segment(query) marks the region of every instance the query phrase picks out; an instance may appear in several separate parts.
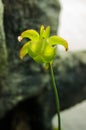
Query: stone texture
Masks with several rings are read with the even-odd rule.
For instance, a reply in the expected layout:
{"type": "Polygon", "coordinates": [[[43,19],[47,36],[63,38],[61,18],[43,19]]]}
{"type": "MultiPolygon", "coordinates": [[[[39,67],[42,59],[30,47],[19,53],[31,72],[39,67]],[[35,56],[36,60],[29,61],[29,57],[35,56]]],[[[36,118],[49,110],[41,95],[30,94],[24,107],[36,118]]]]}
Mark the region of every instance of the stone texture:
{"type": "Polygon", "coordinates": [[[3,24],[3,6],[1,2],[1,0],[0,1],[0,92],[1,94],[1,90],[2,88],[4,83],[3,79],[5,78],[5,74],[7,73],[6,65],[7,67],[7,52],[6,47],[5,36],[3,24]]]}
{"type": "MultiPolygon", "coordinates": [[[[0,78],[2,85],[0,83],[0,120],[0,129],[4,130],[6,128],[2,128],[6,125],[7,125],[6,129],[11,129],[12,125],[11,123],[16,121],[16,116],[17,114],[20,119],[22,114],[19,115],[19,111],[26,113],[26,114],[30,120],[31,118],[30,126],[32,130],[34,129],[49,130],[51,129],[51,123],[50,123],[53,116],[56,112],[56,108],[55,103],[53,92],[50,81],[49,72],[44,70],[43,66],[34,62],[29,58],[27,56],[22,62],[19,58],[19,50],[21,45],[19,43],[18,45],[17,36],[24,30],[28,28],[33,28],[37,30],[39,30],[40,25],[42,24],[51,26],[51,33],[54,34],[56,33],[58,24],[59,22],[59,14],[60,8],[59,1],[53,0],[48,1],[44,0],[45,1],[37,0],[2,0],[4,5],[4,25],[6,40],[6,44],[8,56],[8,63],[5,69],[3,70],[7,73],[4,74],[4,78],[0,78]]],[[[86,99],[86,83],[85,79],[86,75],[86,61],[85,63],[86,52],[79,52],[77,53],[70,53],[65,56],[65,54],[59,54],[54,62],[54,68],[56,77],[56,81],[59,92],[61,105],[61,110],[65,109],[85,99],[86,99]]],[[[6,45],[4,44],[0,44],[1,46],[6,45]]]]}
{"type": "MultiPolygon", "coordinates": [[[[19,50],[21,46],[22,45],[18,44],[17,37],[20,33],[26,29],[31,28],[38,30],[41,24],[46,25],[44,26],[50,25],[51,27],[51,33],[56,34],[59,21],[60,4],[58,0],[49,0],[51,1],[41,0],[2,0],[4,7],[4,19],[3,23],[5,31],[6,40],[6,44],[8,57],[7,61],[8,63],[6,67],[6,68],[8,68],[3,70],[7,73],[4,74],[4,78],[0,78],[2,85],[0,85],[1,88],[0,93],[0,118],[4,117],[5,118],[0,120],[0,129],[4,130],[5,128],[10,130],[12,125],[11,123],[12,123],[11,119],[13,119],[13,114],[7,116],[6,113],[14,107],[20,102],[28,98],[29,102],[28,100],[29,105],[25,106],[25,109],[29,118],[29,114],[30,111],[32,115],[30,115],[30,120],[32,117],[37,118],[41,116],[41,120],[39,121],[38,119],[37,123],[36,123],[33,118],[32,123],[32,126],[30,122],[31,127],[35,127],[38,129],[45,130],[50,128],[51,123],[47,124],[46,119],[49,119],[42,113],[44,113],[43,104],[40,104],[40,102],[43,102],[45,98],[44,94],[46,89],[47,89],[47,85],[49,80],[49,76],[50,75],[46,74],[44,79],[44,73],[45,73],[42,66],[35,63],[29,58],[25,57],[24,61],[20,61],[19,56],[19,50]],[[33,117],[33,114],[37,115],[33,117]],[[31,112],[31,109],[34,110],[31,112]],[[28,107],[30,108],[26,110],[28,107]],[[33,111],[35,111],[37,111],[35,113],[33,111]],[[35,104],[33,103],[36,102],[35,104]],[[33,107],[34,104],[34,109],[33,107]]],[[[15,112],[14,115],[16,115],[15,112]]],[[[0,57],[1,59],[1,54],[0,57]]]]}
{"type": "Polygon", "coordinates": [[[5,37],[3,25],[3,6],[1,0],[0,1],[0,76],[5,75],[3,74],[4,72],[4,68],[6,64],[7,60],[7,53],[6,46],[5,37]]]}
{"type": "Polygon", "coordinates": [[[56,76],[56,80],[58,81],[56,85],[60,87],[58,88],[60,92],[61,108],[62,110],[68,108],[85,99],[86,99],[86,94],[85,96],[86,90],[86,79],[85,81],[86,74],[86,51],[81,51],[83,52],[69,52],[71,53],[64,55],[66,54],[62,54],[62,55],[58,61],[57,59],[55,65],[59,67],[54,67],[56,75],[60,75],[58,76],[56,76]]]}

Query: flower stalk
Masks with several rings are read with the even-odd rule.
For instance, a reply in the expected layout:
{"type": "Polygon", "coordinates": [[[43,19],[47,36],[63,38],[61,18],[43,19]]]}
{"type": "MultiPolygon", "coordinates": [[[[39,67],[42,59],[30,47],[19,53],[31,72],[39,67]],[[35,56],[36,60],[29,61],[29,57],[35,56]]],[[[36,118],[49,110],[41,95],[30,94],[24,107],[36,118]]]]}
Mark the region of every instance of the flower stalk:
{"type": "Polygon", "coordinates": [[[55,96],[56,102],[56,106],[58,118],[58,130],[61,130],[61,124],[60,111],[60,106],[58,92],[56,86],[54,74],[53,70],[52,63],[49,64],[50,73],[52,81],[52,84],[55,96]]]}

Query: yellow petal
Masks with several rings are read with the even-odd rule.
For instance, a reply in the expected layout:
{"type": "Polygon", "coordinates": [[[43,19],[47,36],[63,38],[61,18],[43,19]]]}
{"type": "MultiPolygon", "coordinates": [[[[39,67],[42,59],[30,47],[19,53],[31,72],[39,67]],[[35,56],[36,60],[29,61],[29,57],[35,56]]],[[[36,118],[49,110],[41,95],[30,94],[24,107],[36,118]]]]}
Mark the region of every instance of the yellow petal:
{"type": "Polygon", "coordinates": [[[29,38],[31,40],[38,40],[39,39],[39,35],[38,32],[32,29],[24,31],[21,35],[22,38],[29,38]]]}
{"type": "Polygon", "coordinates": [[[48,41],[52,46],[57,44],[62,45],[65,47],[66,51],[68,50],[68,45],[67,41],[62,38],[58,36],[50,36],[52,37],[48,38],[48,41]]]}
{"type": "Polygon", "coordinates": [[[21,59],[23,59],[23,58],[27,53],[28,55],[28,48],[30,44],[30,42],[27,42],[27,44],[26,42],[20,50],[20,54],[19,54],[21,59]]]}

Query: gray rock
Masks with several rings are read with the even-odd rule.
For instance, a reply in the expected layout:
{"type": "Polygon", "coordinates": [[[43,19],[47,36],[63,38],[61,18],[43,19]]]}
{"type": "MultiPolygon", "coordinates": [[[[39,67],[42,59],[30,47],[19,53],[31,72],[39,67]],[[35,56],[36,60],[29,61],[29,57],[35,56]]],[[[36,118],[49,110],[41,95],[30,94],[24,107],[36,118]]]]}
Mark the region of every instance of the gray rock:
{"type": "Polygon", "coordinates": [[[5,37],[3,23],[3,6],[1,2],[1,0],[0,1],[0,77],[3,76],[4,76],[4,70],[6,65],[7,59],[7,53],[6,46],[5,37]]]}
{"type": "MultiPolygon", "coordinates": [[[[49,74],[49,72],[44,70],[43,66],[32,61],[33,60],[27,57],[22,61],[19,58],[19,50],[21,46],[18,44],[17,37],[23,31],[28,28],[32,28],[38,30],[41,24],[48,25],[52,26],[51,27],[51,32],[52,34],[56,34],[57,28],[59,21],[59,14],[60,8],[59,1],[53,0],[48,1],[34,0],[16,0],[18,1],[12,0],[2,0],[4,4],[4,24],[6,40],[6,44],[8,56],[8,64],[7,64],[5,69],[3,70],[7,73],[4,74],[4,79],[2,76],[0,79],[2,83],[0,86],[0,129],[5,130],[4,126],[8,130],[8,129],[12,129],[12,124],[16,124],[17,126],[16,119],[16,115],[18,115],[20,120],[22,114],[18,114],[20,110],[20,113],[25,113],[26,116],[25,121],[27,117],[30,119],[30,126],[32,130],[34,129],[49,130],[51,129],[51,120],[53,116],[56,112],[56,109],[54,95],[53,90],[51,86],[49,74]]],[[[59,54],[54,62],[54,67],[57,87],[59,91],[60,100],[61,104],[61,110],[65,109],[85,99],[86,99],[86,83],[85,79],[86,75],[86,61],[85,63],[86,52],[81,52],[79,53],[70,53],[66,56],[63,54],[59,54]]]]}
{"type": "MultiPolygon", "coordinates": [[[[5,128],[7,129],[11,129],[10,126],[12,122],[10,119],[13,119],[13,114],[10,118],[10,113],[8,117],[6,114],[10,109],[10,111],[20,102],[28,98],[29,99],[29,108],[31,108],[25,111],[29,112],[31,112],[27,114],[29,118],[29,114],[31,113],[32,115],[30,115],[30,119],[33,117],[33,113],[37,115],[37,119],[41,114],[42,120],[37,122],[38,123],[33,122],[34,118],[32,121],[34,125],[30,124],[32,128],[34,126],[35,128],[43,130],[46,129],[48,130],[51,124],[47,124],[47,122],[44,123],[43,119],[46,119],[43,113],[43,104],[40,104],[41,100],[44,100],[45,95],[44,97],[45,90],[48,90],[47,86],[49,79],[49,75],[45,72],[44,71],[42,66],[35,63],[29,58],[25,58],[24,61],[20,61],[19,56],[20,45],[18,44],[17,37],[20,33],[26,29],[31,28],[38,30],[41,24],[46,25],[44,26],[50,25],[51,27],[51,32],[52,34],[56,34],[59,21],[59,19],[60,5],[58,0],[52,0],[48,1],[42,0],[44,1],[38,0],[16,0],[18,1],[12,0],[2,0],[2,1],[4,5],[4,22],[3,20],[4,25],[6,40],[6,44],[8,57],[7,61],[8,63],[6,67],[8,69],[4,69],[6,73],[4,74],[4,78],[0,78],[2,85],[0,85],[1,89],[0,90],[0,118],[2,118],[0,121],[0,129],[4,130],[5,128]],[[36,113],[32,112],[31,111],[32,108],[33,112],[36,108],[36,113]],[[7,116],[7,121],[6,119],[7,116]]],[[[1,54],[0,57],[1,59],[1,54]]]]}
{"type": "Polygon", "coordinates": [[[1,0],[0,1],[0,92],[1,94],[1,90],[3,86],[3,81],[4,83],[3,78],[5,78],[5,74],[7,73],[6,65],[7,67],[7,52],[6,47],[5,36],[3,24],[3,7],[1,1],[1,0]]]}
{"type": "Polygon", "coordinates": [[[55,66],[59,66],[54,68],[56,76],[57,86],[59,90],[60,97],[61,109],[63,110],[70,107],[83,100],[86,99],[86,79],[85,81],[86,73],[86,51],[81,51],[83,52],[71,52],[65,55],[66,54],[61,54],[63,55],[59,58],[60,59],[55,61],[55,66]]]}

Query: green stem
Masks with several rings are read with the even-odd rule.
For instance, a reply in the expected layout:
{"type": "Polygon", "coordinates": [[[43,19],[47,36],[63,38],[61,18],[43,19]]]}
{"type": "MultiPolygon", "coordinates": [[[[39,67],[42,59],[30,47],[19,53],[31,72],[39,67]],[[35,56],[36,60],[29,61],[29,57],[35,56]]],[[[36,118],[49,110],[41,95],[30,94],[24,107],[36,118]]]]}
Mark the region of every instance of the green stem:
{"type": "Polygon", "coordinates": [[[56,101],[56,105],[58,117],[58,130],[61,130],[61,125],[60,112],[60,106],[58,92],[56,86],[54,75],[53,68],[52,69],[52,64],[50,63],[49,65],[50,71],[52,82],[53,87],[55,95],[56,101]]]}

